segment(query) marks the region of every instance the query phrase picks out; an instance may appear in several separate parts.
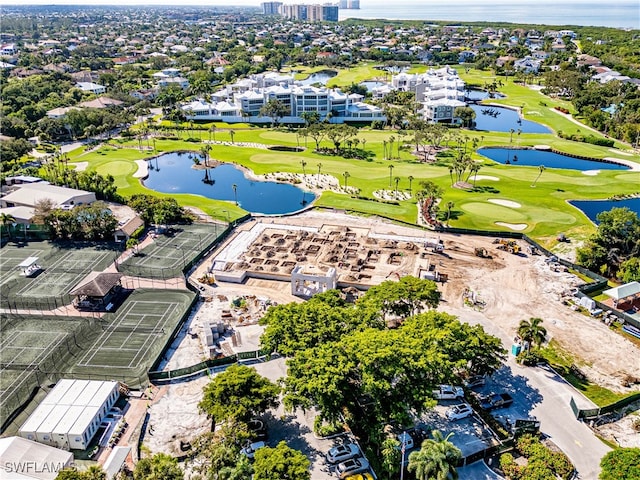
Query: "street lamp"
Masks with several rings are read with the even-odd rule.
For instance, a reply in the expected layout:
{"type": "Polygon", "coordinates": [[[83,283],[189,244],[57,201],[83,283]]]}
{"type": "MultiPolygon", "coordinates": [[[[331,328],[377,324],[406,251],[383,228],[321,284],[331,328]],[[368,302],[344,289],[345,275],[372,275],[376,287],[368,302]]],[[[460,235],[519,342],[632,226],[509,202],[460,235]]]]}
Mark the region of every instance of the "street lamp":
{"type": "Polygon", "coordinates": [[[229,212],[227,210],[223,210],[223,211],[226,215],[228,224],[232,223],[230,221],[230,219],[229,212]]]}

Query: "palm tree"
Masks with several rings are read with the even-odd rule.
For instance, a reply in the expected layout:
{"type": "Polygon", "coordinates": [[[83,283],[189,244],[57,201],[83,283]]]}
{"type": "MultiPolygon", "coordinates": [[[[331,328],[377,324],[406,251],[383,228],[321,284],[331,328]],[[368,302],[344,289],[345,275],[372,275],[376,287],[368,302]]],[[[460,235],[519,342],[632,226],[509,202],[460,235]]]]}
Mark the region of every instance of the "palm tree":
{"type": "Polygon", "coordinates": [[[317,166],[318,170],[318,177],[317,179],[319,182],[320,176],[322,165],[323,164],[319,162],[317,166]]]}
{"type": "Polygon", "coordinates": [[[392,174],[394,167],[395,166],[391,164],[388,166],[389,170],[389,187],[393,186],[392,185],[392,174]]]}
{"type": "Polygon", "coordinates": [[[414,179],[415,178],[411,175],[408,176],[409,185],[409,189],[410,195],[412,192],[412,182],[414,179]]]}
{"type": "Polygon", "coordinates": [[[16,221],[15,217],[10,214],[5,213],[1,213],[0,216],[0,224],[6,229],[10,240],[12,237],[10,225],[13,226],[16,222],[16,221]]]}
{"type": "Polygon", "coordinates": [[[545,170],[546,169],[544,165],[540,165],[539,167],[539,171],[538,175],[534,181],[531,186],[534,187],[542,174],[545,170]]]}
{"type": "Polygon", "coordinates": [[[232,187],[234,194],[235,204],[238,205],[237,194],[237,185],[235,184],[233,184],[232,187]]]}
{"type": "Polygon", "coordinates": [[[535,317],[528,320],[525,319],[520,321],[517,332],[522,339],[530,344],[535,343],[539,349],[546,337],[547,331],[542,325],[543,319],[535,317]]]}
{"type": "Polygon", "coordinates": [[[387,160],[387,150],[386,145],[387,147],[387,141],[385,140],[383,140],[383,159],[387,160]]]}
{"type": "Polygon", "coordinates": [[[350,176],[349,172],[347,171],[346,170],[343,174],[344,180],[344,185],[345,191],[347,188],[347,181],[350,176]]]}
{"type": "Polygon", "coordinates": [[[452,210],[455,205],[453,201],[448,201],[446,205],[447,209],[447,225],[449,225],[449,222],[452,210]]]}
{"type": "Polygon", "coordinates": [[[209,153],[211,149],[211,146],[209,145],[204,145],[200,150],[200,152],[204,160],[205,167],[208,167],[209,153]]]}
{"type": "Polygon", "coordinates": [[[211,142],[211,139],[213,133],[213,139],[215,142],[215,133],[216,127],[217,126],[213,125],[208,129],[209,135],[209,142],[211,142]]]}
{"type": "Polygon", "coordinates": [[[456,469],[456,465],[462,457],[461,451],[454,445],[449,440],[453,432],[444,437],[440,431],[434,430],[432,433],[432,438],[424,441],[420,450],[412,452],[409,456],[408,470],[411,472],[415,471],[415,475],[418,480],[436,479],[437,480],[457,479],[458,475],[456,469]]]}
{"type": "Polygon", "coordinates": [[[397,176],[394,178],[395,186],[395,198],[397,198],[398,194],[398,186],[400,179],[401,178],[397,176]]]}
{"type": "Polygon", "coordinates": [[[231,129],[229,132],[229,133],[231,140],[232,145],[234,142],[235,130],[231,129]]]}
{"type": "Polygon", "coordinates": [[[307,163],[303,158],[300,163],[302,163],[301,164],[303,175],[304,176],[306,175],[305,168],[305,167],[307,164],[307,163]]]}

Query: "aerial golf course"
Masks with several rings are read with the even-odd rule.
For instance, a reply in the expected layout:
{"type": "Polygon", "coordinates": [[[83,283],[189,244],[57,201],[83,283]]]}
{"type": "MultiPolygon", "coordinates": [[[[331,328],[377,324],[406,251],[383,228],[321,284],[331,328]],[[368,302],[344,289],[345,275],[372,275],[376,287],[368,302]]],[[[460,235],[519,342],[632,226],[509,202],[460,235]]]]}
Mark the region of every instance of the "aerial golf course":
{"type": "MultiPolygon", "coordinates": [[[[182,123],[179,131],[157,130],[152,148],[148,140],[114,139],[92,150],[78,149],[69,153],[70,162],[86,162],[87,169],[114,176],[121,195],[128,196],[138,193],[164,194],[147,189],[135,175],[139,167],[136,161],[175,151],[192,151],[194,156],[211,139],[210,159],[244,167],[256,175],[270,174],[271,181],[281,173],[330,175],[336,178],[337,188],[316,191],[317,197],[313,205],[384,217],[414,224],[419,221],[415,195],[422,181],[430,180],[442,189],[439,219],[452,227],[523,232],[543,242],[552,242],[559,231],[578,239],[594,231],[594,226],[584,213],[569,204],[569,200],[601,200],[640,193],[640,155],[618,141],[612,148],[562,139],[555,132],[602,135],[558,112],[553,107],[570,108],[570,103],[545,96],[534,88],[515,83],[509,78],[498,90],[506,97],[486,102],[520,108],[524,119],[540,123],[551,129],[553,133],[523,133],[451,129],[450,134],[459,134],[469,146],[471,157],[480,167],[473,177],[467,170],[462,180],[472,188],[459,188],[450,170],[453,155],[445,148],[451,141],[443,140],[443,148],[435,159],[425,162],[414,155],[415,145],[413,131],[360,129],[356,137],[369,159],[348,159],[338,155],[314,153],[315,141],[297,134],[295,130],[263,128],[242,124],[182,123]],[[545,145],[559,152],[597,159],[616,159],[638,165],[635,169],[615,170],[576,170],[497,163],[471,149],[474,139],[476,147],[501,147],[522,148],[545,145]],[[305,146],[302,152],[282,152],[265,149],[268,145],[305,146]],[[396,201],[381,201],[377,192],[394,193],[396,201]],[[391,156],[387,153],[389,143],[396,145],[391,156]],[[398,196],[398,192],[404,192],[407,199],[398,196]]],[[[170,194],[183,205],[194,206],[221,220],[238,218],[248,213],[234,202],[211,199],[197,194],[170,194]]],[[[338,73],[330,82],[330,86],[345,85],[371,78],[370,66],[364,65],[360,74],[357,69],[338,73]]],[[[489,72],[460,69],[460,77],[469,84],[481,88],[497,79],[489,72]]],[[[330,150],[334,144],[325,139],[320,145],[330,150]]],[[[157,120],[157,124],[171,128],[169,122],[157,120]]],[[[191,168],[194,163],[185,161],[185,168],[191,168]]]]}

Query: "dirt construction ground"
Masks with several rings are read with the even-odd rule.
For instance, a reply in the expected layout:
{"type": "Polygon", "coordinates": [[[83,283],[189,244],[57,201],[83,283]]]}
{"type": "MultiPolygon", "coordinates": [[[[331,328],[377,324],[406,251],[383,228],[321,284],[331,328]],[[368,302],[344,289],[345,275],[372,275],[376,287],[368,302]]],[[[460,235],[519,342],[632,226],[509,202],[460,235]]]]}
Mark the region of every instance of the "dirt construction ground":
{"type": "MultiPolygon", "coordinates": [[[[562,303],[564,297],[584,281],[569,273],[552,271],[543,256],[524,253],[516,255],[497,249],[492,238],[446,234],[439,234],[445,245],[444,255],[433,254],[439,263],[438,270],[448,275],[448,281],[440,286],[443,300],[439,309],[463,318],[473,309],[463,302],[463,292],[469,289],[484,306],[475,307],[491,327],[492,333],[505,338],[514,338],[519,320],[535,317],[542,318],[549,335],[575,356],[584,372],[594,381],[613,390],[625,392],[619,381],[626,374],[636,375],[640,370],[640,349],[622,336],[610,330],[603,322],[574,311],[562,303]],[[474,255],[474,247],[484,247],[493,258],[479,258],[474,255]]],[[[373,233],[417,237],[424,235],[421,231],[379,220],[337,213],[310,211],[299,215],[277,219],[277,223],[321,227],[327,224],[366,228],[373,233]]],[[[280,302],[296,298],[289,296],[289,284],[260,280],[249,280],[248,285],[223,284],[222,288],[225,292],[234,291],[238,294],[265,293],[280,302]]],[[[242,225],[239,229],[251,229],[255,222],[273,223],[272,219],[258,219],[242,225]]],[[[211,265],[212,257],[204,260],[198,272],[203,271],[211,265]]],[[[519,241],[525,253],[525,241],[519,241]]],[[[227,242],[233,242],[233,235],[227,242]]]]}
{"type": "MultiPolygon", "coordinates": [[[[573,354],[582,371],[593,381],[616,391],[625,392],[632,391],[621,386],[621,379],[625,374],[636,375],[640,372],[640,348],[610,329],[601,321],[574,311],[563,303],[563,299],[570,298],[571,290],[584,282],[567,272],[552,271],[542,255],[512,254],[497,249],[493,238],[440,234],[445,246],[444,254],[432,254],[432,263],[437,262],[439,271],[448,275],[448,282],[439,284],[443,299],[438,309],[474,323],[481,323],[488,332],[501,338],[507,348],[515,336],[519,320],[539,317],[543,319],[548,335],[573,354]],[[476,247],[484,247],[492,258],[479,258],[473,253],[476,247]],[[463,300],[464,292],[475,300],[474,306],[463,300]]],[[[282,303],[302,300],[291,295],[289,282],[249,279],[243,284],[219,283],[215,286],[203,286],[203,295],[212,297],[212,303],[201,302],[185,327],[183,333],[167,353],[163,368],[168,369],[190,365],[202,361],[205,353],[201,334],[204,320],[218,320],[221,311],[229,308],[229,301],[236,297],[250,296],[282,303]]],[[[207,430],[211,424],[196,410],[207,378],[161,387],[161,393],[150,409],[150,420],[154,427],[154,434],[145,436],[145,445],[152,451],[167,451],[177,454],[178,440],[207,430]],[[185,429],[176,435],[175,423],[185,429]]],[[[297,225],[320,228],[324,225],[341,225],[365,228],[377,234],[419,237],[425,235],[421,231],[380,220],[330,212],[309,211],[292,217],[255,219],[240,226],[239,231],[249,231],[258,222],[297,225]]],[[[243,345],[247,350],[257,348],[260,330],[256,324],[259,311],[250,321],[236,326],[235,330],[243,332],[243,345]]],[[[192,279],[200,278],[210,267],[217,254],[237,237],[233,234],[192,272],[192,279]]],[[[526,242],[518,242],[526,253],[526,242]]]]}

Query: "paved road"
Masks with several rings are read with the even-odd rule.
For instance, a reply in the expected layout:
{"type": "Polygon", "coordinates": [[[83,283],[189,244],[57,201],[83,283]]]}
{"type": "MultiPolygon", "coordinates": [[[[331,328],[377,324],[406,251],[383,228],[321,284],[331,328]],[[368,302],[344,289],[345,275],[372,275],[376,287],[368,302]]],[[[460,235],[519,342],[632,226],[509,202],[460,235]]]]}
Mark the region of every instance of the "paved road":
{"type": "MultiPolygon", "coordinates": [[[[512,379],[509,383],[519,385],[518,390],[527,393],[523,403],[528,404],[529,414],[537,417],[541,422],[541,430],[568,455],[582,479],[594,479],[598,477],[600,459],[611,449],[596,437],[594,433],[583,423],[576,419],[569,404],[572,396],[579,408],[593,408],[595,405],[572,386],[552,371],[537,367],[523,367],[517,364],[513,356],[509,355],[507,366],[512,379]]],[[[505,348],[510,349],[513,334],[502,330],[479,312],[450,306],[445,306],[441,309],[455,315],[471,324],[481,324],[487,332],[500,338],[505,348]]]]}

